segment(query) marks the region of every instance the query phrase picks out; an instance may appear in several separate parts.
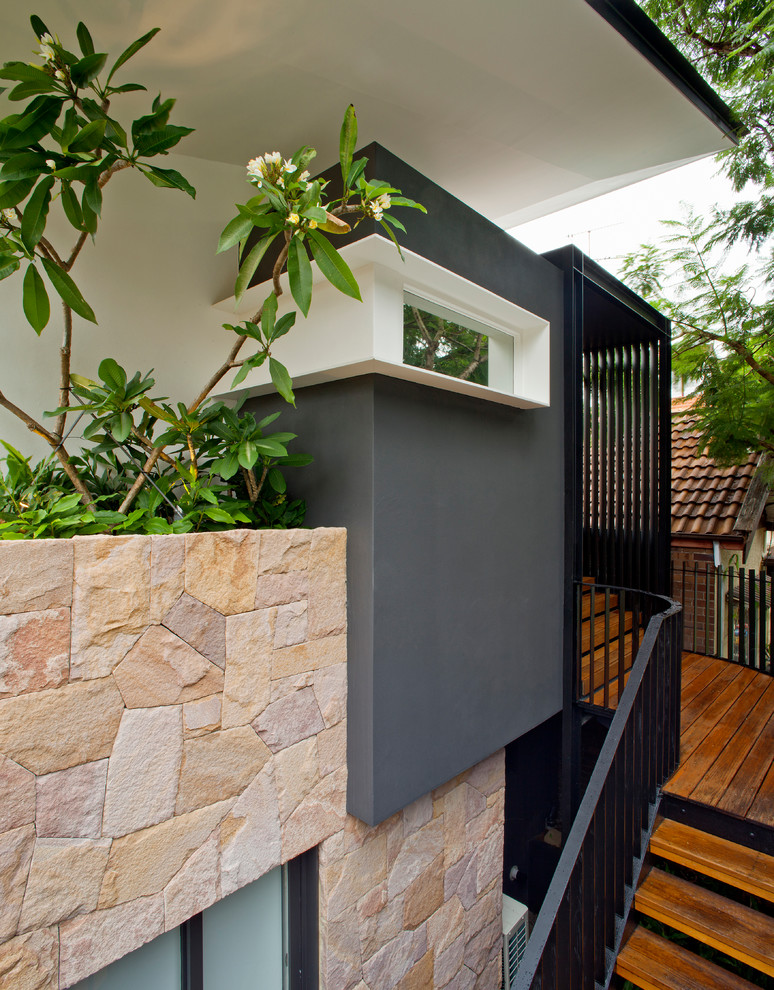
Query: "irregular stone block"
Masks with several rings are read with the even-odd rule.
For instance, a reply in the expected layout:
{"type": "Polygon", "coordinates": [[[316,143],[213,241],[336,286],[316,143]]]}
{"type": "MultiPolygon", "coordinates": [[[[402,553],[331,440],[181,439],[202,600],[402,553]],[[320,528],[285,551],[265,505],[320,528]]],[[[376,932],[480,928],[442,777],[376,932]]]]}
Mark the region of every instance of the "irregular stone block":
{"type": "Polygon", "coordinates": [[[346,765],[346,750],[347,746],[346,729],[346,724],[342,722],[318,734],[316,738],[319,758],[319,772],[322,777],[346,765]]]}
{"type": "Polygon", "coordinates": [[[70,606],[72,602],[73,560],[73,540],[3,541],[0,545],[0,614],[10,614],[28,611],[36,611],[70,606]]]}
{"type": "Polygon", "coordinates": [[[60,987],[70,987],[163,933],[164,908],[163,895],[147,897],[106,910],[99,910],[64,923],[60,927],[60,987]]]}
{"type": "Polygon", "coordinates": [[[181,707],[174,707],[125,710],[109,762],[103,823],[104,835],[121,836],[171,818],[174,812],[183,744],[181,707]]]}
{"type": "Polygon", "coordinates": [[[273,753],[285,749],[306,738],[322,731],[325,727],[313,688],[305,688],[287,697],[270,704],[251,724],[273,753]]]}
{"type": "Polygon", "coordinates": [[[37,803],[36,826],[38,836],[42,838],[68,837],[73,838],[99,838],[102,830],[102,820],[108,765],[108,760],[104,759],[41,776],[37,780],[37,803]]]}
{"type": "Polygon", "coordinates": [[[295,645],[305,642],[307,638],[307,611],[308,607],[306,601],[299,601],[278,606],[275,630],[274,648],[278,649],[295,645]]]}
{"type": "Polygon", "coordinates": [[[193,853],[181,869],[169,882],[164,890],[165,918],[165,930],[170,931],[190,918],[213,904],[218,898],[220,836],[217,828],[202,847],[193,853]]]}
{"type": "Polygon", "coordinates": [[[327,891],[326,915],[331,922],[359,901],[366,894],[382,882],[387,872],[387,850],[386,835],[378,834],[328,868],[325,880],[327,891]]]}
{"type": "MultiPolygon", "coordinates": [[[[369,959],[403,931],[403,898],[397,898],[385,903],[379,911],[365,918],[360,916],[360,901],[358,905],[359,928],[361,947],[361,954],[364,959],[369,959]]],[[[409,963],[413,962],[412,958],[409,963]]]]}
{"type": "Polygon", "coordinates": [[[220,727],[221,717],[221,696],[217,694],[206,698],[183,704],[183,719],[184,733],[188,736],[194,736],[213,731],[220,727]]]}
{"type": "Polygon", "coordinates": [[[502,902],[502,894],[501,890],[494,888],[487,893],[479,897],[475,905],[465,914],[465,931],[467,939],[471,939],[481,931],[485,926],[496,923],[501,924],[502,902]]]}
{"type": "Polygon", "coordinates": [[[312,670],[307,672],[271,681],[271,696],[270,701],[273,702],[305,687],[313,687],[315,674],[312,670]]]}
{"type": "Polygon", "coordinates": [[[163,622],[164,626],[170,630],[213,663],[221,668],[225,668],[226,652],[225,642],[226,628],[226,618],[218,612],[187,594],[183,594],[165,616],[163,622]]]}
{"type": "Polygon", "coordinates": [[[432,862],[408,887],[405,892],[403,922],[405,928],[412,930],[418,927],[432,915],[444,902],[443,861],[443,856],[439,855],[432,862]]]}
{"type": "Polygon", "coordinates": [[[151,559],[149,620],[154,623],[160,623],[184,591],[185,571],[185,535],[166,534],[151,536],[151,559]]]}
{"type": "MultiPolygon", "coordinates": [[[[432,950],[426,952],[407,974],[396,985],[396,990],[427,990],[433,986],[434,956],[432,950]]],[[[492,984],[493,989],[496,984],[492,984]]]]}
{"type": "Polygon", "coordinates": [[[275,761],[275,774],[277,787],[280,821],[284,822],[318,782],[320,776],[317,747],[319,737],[311,737],[276,754],[275,761]]]}
{"type": "Polygon", "coordinates": [[[208,838],[234,805],[230,799],[114,840],[112,846],[99,901],[99,908],[106,908],[161,892],[191,856],[208,838]]]}
{"type": "Polygon", "coordinates": [[[35,776],[18,764],[0,754],[0,833],[7,831],[35,821],[35,776]]]}
{"type": "Polygon", "coordinates": [[[259,564],[259,571],[260,575],[304,571],[308,568],[312,536],[311,530],[275,530],[273,531],[263,531],[259,564]]]}
{"type": "Polygon", "coordinates": [[[467,940],[464,953],[464,962],[466,966],[477,974],[481,974],[495,954],[501,951],[502,925],[495,921],[482,929],[478,934],[467,940]]]}
{"type": "Polygon", "coordinates": [[[0,946],[0,986],[15,990],[59,990],[58,969],[59,941],[57,928],[41,930],[14,938],[0,946]]]}
{"type": "Polygon", "coordinates": [[[282,835],[282,861],[287,862],[341,829],[346,813],[346,767],[323,778],[308,794],[285,822],[282,835]]]}
{"type": "Polygon", "coordinates": [[[70,610],[65,608],[40,611],[29,611],[11,615],[0,615],[0,699],[56,687],[66,682],[69,674],[70,624],[70,610]]]}
{"type": "Polygon", "coordinates": [[[370,990],[361,979],[362,962],[356,913],[354,907],[333,922],[325,924],[321,916],[320,947],[320,968],[321,990],[370,990]]]}
{"type": "Polygon", "coordinates": [[[430,794],[426,794],[413,802],[403,809],[404,831],[404,835],[408,836],[429,822],[433,816],[433,802],[430,794]]]}
{"type": "Polygon", "coordinates": [[[110,754],[124,707],[120,694],[111,676],[0,701],[0,751],[36,774],[44,774],[104,758],[110,754]]]}
{"type": "Polygon", "coordinates": [[[326,726],[330,727],[342,721],[346,715],[347,693],[347,663],[337,663],[314,672],[314,691],[326,726]]]}
{"type": "Polygon", "coordinates": [[[35,841],[35,830],[33,825],[25,825],[0,834],[0,941],[7,939],[16,934],[18,921],[20,915],[29,868],[35,841]]]}
{"type": "Polygon", "coordinates": [[[331,528],[327,529],[315,529],[312,534],[312,542],[309,565],[309,639],[316,639],[346,632],[346,529],[331,528]]]}
{"type": "Polygon", "coordinates": [[[434,949],[436,958],[459,937],[463,934],[464,926],[465,912],[458,898],[454,895],[437,911],[432,915],[427,924],[428,938],[429,945],[434,949]]]}
{"type": "Polygon", "coordinates": [[[479,847],[478,856],[477,887],[477,893],[483,892],[501,875],[503,867],[503,829],[498,829],[479,847]]]}
{"type": "Polygon", "coordinates": [[[445,984],[443,990],[472,990],[476,985],[476,978],[475,973],[463,965],[449,983],[445,984]]]}
{"type": "Polygon", "coordinates": [[[440,953],[436,955],[435,961],[433,986],[437,988],[445,987],[462,967],[463,962],[465,943],[461,935],[440,953]]]}
{"type": "Polygon", "coordinates": [[[253,779],[271,757],[269,749],[248,725],[215,732],[200,738],[188,740],[184,743],[179,788],[174,814],[180,815],[209,804],[238,795],[253,779]]]}
{"type": "Polygon", "coordinates": [[[278,649],[273,654],[271,659],[273,680],[345,662],[346,658],[346,635],[337,635],[278,649]]]}
{"type": "Polygon", "coordinates": [[[369,959],[364,962],[363,969],[363,974],[366,984],[373,990],[391,990],[413,965],[413,935],[409,932],[403,932],[377,952],[369,959]]]}
{"type": "Polygon", "coordinates": [[[288,573],[274,574],[269,574],[258,577],[254,607],[257,609],[306,600],[308,596],[308,576],[306,571],[293,571],[288,573]]]}
{"type": "Polygon", "coordinates": [[[390,872],[388,887],[389,896],[393,897],[402,892],[430,865],[435,858],[443,853],[443,832],[441,822],[434,820],[415,833],[406,838],[390,872]]]}
{"type": "Polygon", "coordinates": [[[221,829],[221,884],[222,896],[226,896],[260,877],[280,864],[281,842],[277,796],[271,763],[255,779],[236,801],[230,814],[224,819],[221,829]]]}
{"type": "Polygon", "coordinates": [[[71,680],[97,678],[109,675],[150,623],[150,536],[104,537],[80,537],[74,541],[74,584],[72,610],[71,680]]]}
{"type": "Polygon", "coordinates": [[[185,589],[188,594],[224,615],[231,615],[250,611],[254,606],[258,567],[261,532],[252,530],[235,530],[226,532],[186,534],[186,558],[185,589]]]}
{"type": "Polygon", "coordinates": [[[111,843],[109,839],[37,839],[29,872],[19,926],[20,932],[53,925],[96,909],[111,843]]]}
{"type": "Polygon", "coordinates": [[[501,749],[469,770],[465,775],[468,783],[487,796],[505,785],[505,751],[501,749]]]}
{"type": "Polygon", "coordinates": [[[164,705],[175,705],[205,697],[223,690],[223,671],[173,633],[162,626],[151,626],[142,635],[115,669],[114,676],[127,708],[147,708],[164,705]]]}
{"type": "Polygon", "coordinates": [[[273,645],[275,612],[271,608],[229,617],[226,626],[226,667],[223,694],[222,724],[224,728],[247,724],[266,708],[270,701],[271,659],[273,645]]]}

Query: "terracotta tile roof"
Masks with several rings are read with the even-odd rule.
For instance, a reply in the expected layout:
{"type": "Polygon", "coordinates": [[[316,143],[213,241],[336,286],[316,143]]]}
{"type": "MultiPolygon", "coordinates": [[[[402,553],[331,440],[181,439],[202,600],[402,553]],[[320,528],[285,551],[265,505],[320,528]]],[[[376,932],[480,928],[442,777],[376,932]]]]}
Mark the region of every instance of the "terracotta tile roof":
{"type": "Polygon", "coordinates": [[[735,523],[755,469],[757,458],[753,455],[741,466],[721,468],[704,455],[697,455],[699,433],[696,415],[691,412],[692,399],[678,399],[672,401],[672,533],[700,535],[716,538],[735,534],[735,523]]]}

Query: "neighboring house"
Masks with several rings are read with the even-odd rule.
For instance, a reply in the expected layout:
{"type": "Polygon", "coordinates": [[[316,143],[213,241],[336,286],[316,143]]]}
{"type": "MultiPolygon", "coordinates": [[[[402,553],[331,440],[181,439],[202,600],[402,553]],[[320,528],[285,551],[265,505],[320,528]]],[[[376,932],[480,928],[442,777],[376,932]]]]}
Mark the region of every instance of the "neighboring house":
{"type": "MultiPolygon", "coordinates": [[[[503,890],[539,908],[562,826],[566,837],[580,798],[580,709],[574,677],[582,577],[662,595],[668,590],[668,451],[669,327],[665,319],[574,247],[538,257],[500,227],[727,147],[735,128],[728,110],[632,3],[572,0],[466,5],[396,2],[363,15],[361,3],[225,3],[158,6],[164,46],[146,55],[145,72],[180,98],[180,119],[199,126],[187,158],[175,164],[197,184],[202,205],[150,196],[133,176],[112,204],[119,268],[95,258],[80,283],[99,312],[119,311],[107,349],[130,367],[145,359],[170,394],[201,378],[220,349],[233,260],[212,259],[212,246],[232,200],[244,198],[243,162],[258,153],[314,140],[352,99],[370,143],[371,169],[428,207],[429,217],[407,216],[403,265],[375,224],[362,223],[341,249],[361,282],[363,305],[319,285],[309,320],[286,338],[285,359],[296,379],[298,405],[281,416],[316,460],[293,485],[309,502],[309,532],[122,539],[7,548],[0,576],[0,619],[9,645],[0,703],[0,857],[0,981],[11,987],[243,989],[260,963],[264,988],[341,990],[493,989],[499,986],[503,890]],[[489,336],[490,386],[458,381],[402,362],[403,307],[408,302],[489,336]],[[32,672],[17,632],[35,621],[51,626],[52,664],[32,672]],[[114,578],[101,576],[102,557],[113,558],[114,578]]],[[[0,335],[19,371],[19,388],[34,393],[33,347],[16,335],[18,301],[3,286],[0,335]]],[[[142,27],[94,1],[82,15],[96,31],[128,40],[142,27]]],[[[17,54],[21,20],[4,13],[1,58],[17,54]]],[[[277,407],[259,372],[246,381],[252,408],[277,407]]],[[[320,146],[322,166],[336,158],[331,142],[320,146]]]]}
{"type": "Polygon", "coordinates": [[[700,437],[692,399],[672,399],[672,534],[671,539],[672,595],[683,604],[685,647],[712,654],[721,646],[716,640],[724,631],[717,623],[725,620],[725,608],[718,613],[716,570],[733,568],[759,572],[768,549],[773,522],[770,489],[757,473],[760,457],[752,454],[742,465],[720,467],[700,450],[700,437]]]}

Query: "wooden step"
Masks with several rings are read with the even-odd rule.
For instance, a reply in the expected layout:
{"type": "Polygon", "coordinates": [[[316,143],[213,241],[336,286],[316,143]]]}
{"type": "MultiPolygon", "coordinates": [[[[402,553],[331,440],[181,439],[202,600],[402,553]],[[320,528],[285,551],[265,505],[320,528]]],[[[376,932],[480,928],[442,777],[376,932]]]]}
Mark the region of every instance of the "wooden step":
{"type": "Polygon", "coordinates": [[[656,868],[652,868],[641,882],[635,896],[635,907],[639,912],[693,937],[765,973],[774,976],[774,919],[656,868]]]}
{"type": "MultiPolygon", "coordinates": [[[[583,619],[588,619],[591,614],[592,599],[591,588],[582,592],[582,604],[581,615],[583,619]]],[[[594,615],[604,614],[606,603],[606,597],[604,591],[596,591],[593,597],[594,615]]],[[[611,593],[607,600],[607,604],[610,610],[617,610],[618,604],[618,595],[611,593]]]]}
{"type": "Polygon", "coordinates": [[[758,990],[752,984],[742,978],[641,927],[637,926],[621,950],[616,963],[616,971],[623,979],[628,980],[643,990],[758,990]]]}
{"type": "Polygon", "coordinates": [[[655,855],[679,864],[751,894],[774,903],[774,856],[767,855],[669,819],[662,819],[651,836],[650,849],[655,855]]]}
{"type": "MultiPolygon", "coordinates": [[[[592,645],[595,650],[604,644],[605,638],[605,614],[596,617],[593,623],[590,619],[582,623],[581,638],[581,654],[589,653],[592,645]]],[[[621,621],[620,613],[616,611],[609,614],[609,636],[611,640],[619,636],[621,631],[629,632],[632,627],[632,614],[628,610],[624,615],[623,621],[621,621]]]]}

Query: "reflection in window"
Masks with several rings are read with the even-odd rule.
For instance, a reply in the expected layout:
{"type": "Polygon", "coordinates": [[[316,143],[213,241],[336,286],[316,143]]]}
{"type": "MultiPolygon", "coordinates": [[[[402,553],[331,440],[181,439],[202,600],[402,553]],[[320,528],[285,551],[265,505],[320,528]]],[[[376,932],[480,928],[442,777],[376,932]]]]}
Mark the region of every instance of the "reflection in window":
{"type": "Polygon", "coordinates": [[[403,360],[405,364],[483,385],[489,385],[489,336],[439,315],[428,312],[416,305],[413,300],[404,304],[403,360]]]}

